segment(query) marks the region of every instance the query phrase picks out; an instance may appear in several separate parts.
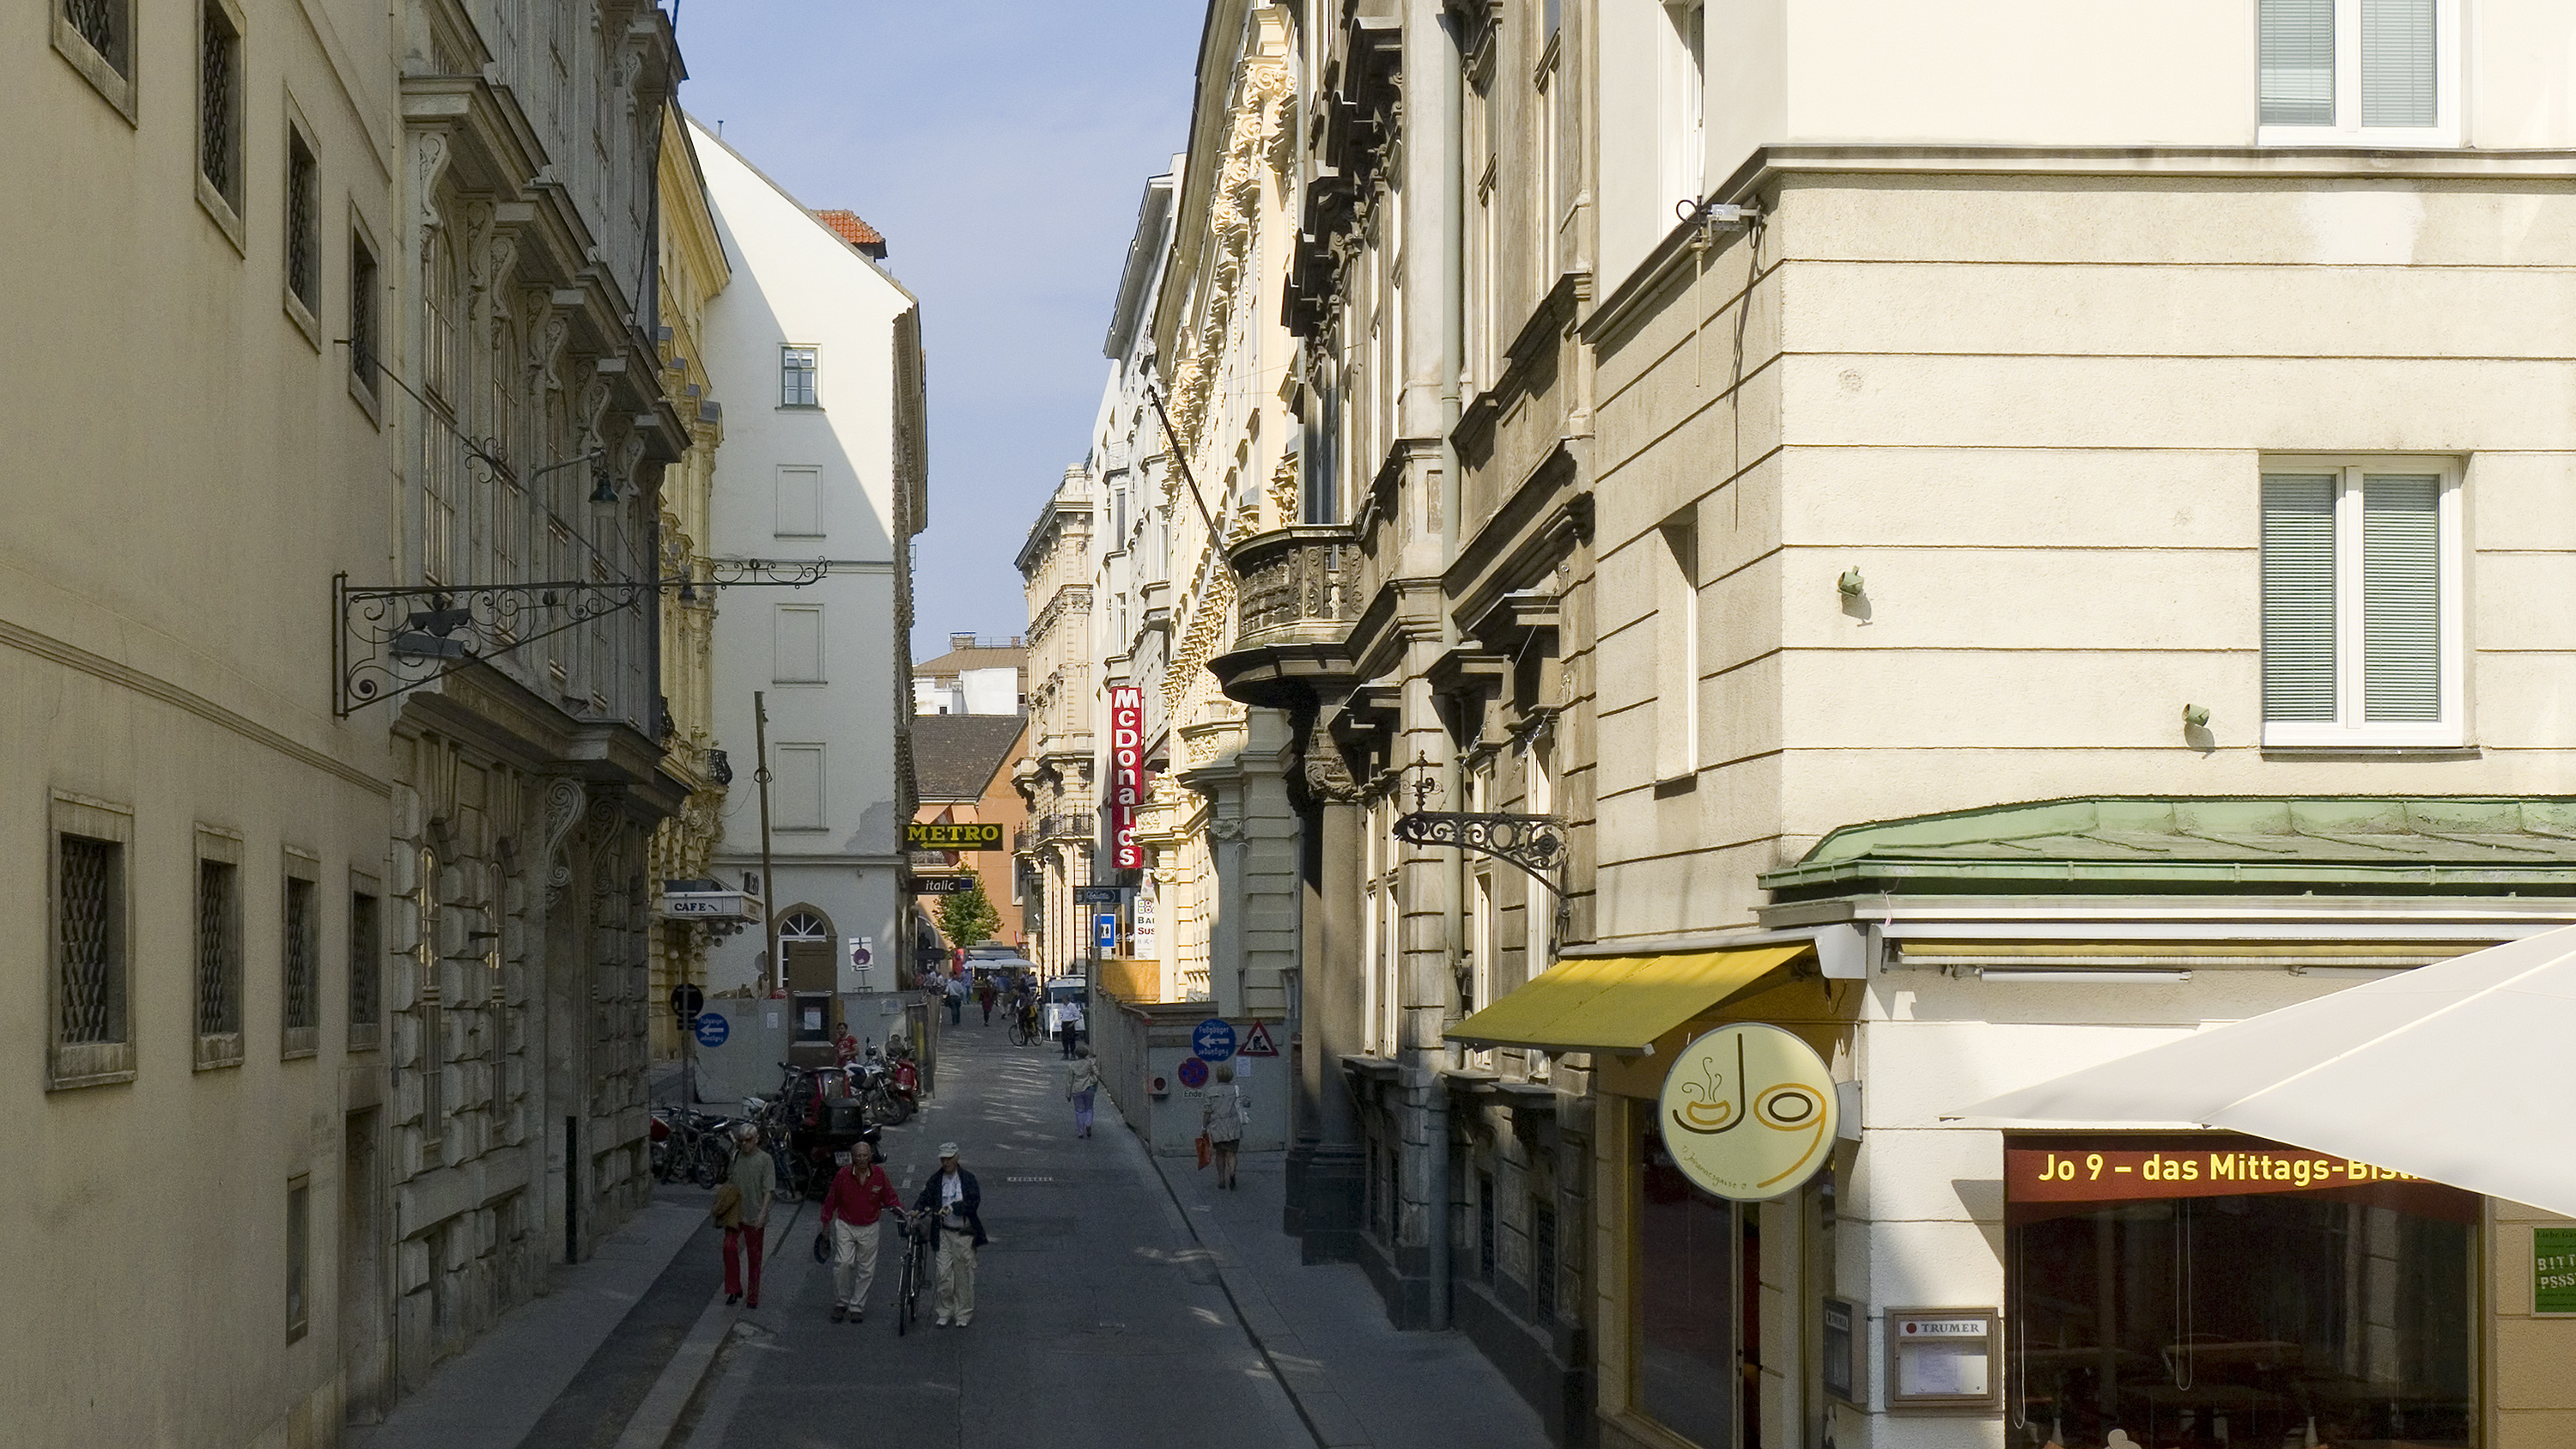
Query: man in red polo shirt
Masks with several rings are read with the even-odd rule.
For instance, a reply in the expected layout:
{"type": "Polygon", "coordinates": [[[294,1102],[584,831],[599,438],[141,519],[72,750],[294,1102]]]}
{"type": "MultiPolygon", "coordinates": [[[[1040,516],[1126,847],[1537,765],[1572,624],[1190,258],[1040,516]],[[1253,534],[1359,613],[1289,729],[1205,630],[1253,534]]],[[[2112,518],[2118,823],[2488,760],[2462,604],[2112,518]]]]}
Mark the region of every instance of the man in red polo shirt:
{"type": "Polygon", "coordinates": [[[852,1145],[848,1164],[837,1173],[824,1201],[821,1219],[833,1236],[836,1301],[830,1316],[832,1322],[862,1322],[878,1258],[880,1215],[889,1208],[902,1220],[901,1201],[865,1140],[852,1145]]]}

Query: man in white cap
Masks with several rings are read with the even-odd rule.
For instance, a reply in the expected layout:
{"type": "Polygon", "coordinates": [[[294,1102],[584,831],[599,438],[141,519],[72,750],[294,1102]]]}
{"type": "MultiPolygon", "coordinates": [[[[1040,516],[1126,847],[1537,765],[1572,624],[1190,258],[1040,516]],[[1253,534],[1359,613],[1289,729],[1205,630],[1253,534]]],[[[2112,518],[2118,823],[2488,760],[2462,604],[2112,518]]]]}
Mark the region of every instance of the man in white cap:
{"type": "Polygon", "coordinates": [[[938,1240],[936,1263],[938,1294],[933,1326],[968,1325],[974,1310],[975,1252],[988,1241],[979,1215],[980,1193],[976,1178],[960,1166],[956,1142],[941,1143],[939,1170],[926,1182],[915,1203],[916,1211],[934,1214],[938,1240]]]}

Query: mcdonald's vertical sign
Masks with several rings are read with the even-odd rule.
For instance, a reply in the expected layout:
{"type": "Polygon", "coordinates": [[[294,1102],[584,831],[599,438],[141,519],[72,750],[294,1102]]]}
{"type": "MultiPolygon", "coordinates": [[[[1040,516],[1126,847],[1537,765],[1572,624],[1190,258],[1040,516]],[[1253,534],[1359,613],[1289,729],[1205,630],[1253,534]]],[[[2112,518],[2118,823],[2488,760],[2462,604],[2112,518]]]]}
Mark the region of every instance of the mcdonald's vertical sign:
{"type": "Polygon", "coordinates": [[[1141,803],[1144,785],[1144,764],[1142,756],[1142,692],[1139,686],[1117,686],[1110,689],[1111,787],[1109,820],[1114,852],[1114,866],[1120,870],[1144,867],[1144,852],[1136,837],[1135,814],[1141,803]]]}

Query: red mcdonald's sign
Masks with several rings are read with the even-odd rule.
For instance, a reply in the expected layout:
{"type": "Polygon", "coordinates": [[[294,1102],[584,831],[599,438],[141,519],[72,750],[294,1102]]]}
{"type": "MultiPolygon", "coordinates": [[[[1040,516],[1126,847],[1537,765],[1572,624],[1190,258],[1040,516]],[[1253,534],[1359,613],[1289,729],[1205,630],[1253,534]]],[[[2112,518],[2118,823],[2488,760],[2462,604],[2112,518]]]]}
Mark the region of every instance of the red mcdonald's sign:
{"type": "Polygon", "coordinates": [[[1144,852],[1136,837],[1135,815],[1144,793],[1144,764],[1142,754],[1142,689],[1135,686],[1117,686],[1110,689],[1110,728],[1111,756],[1109,818],[1116,869],[1133,869],[1145,866],[1144,852]]]}

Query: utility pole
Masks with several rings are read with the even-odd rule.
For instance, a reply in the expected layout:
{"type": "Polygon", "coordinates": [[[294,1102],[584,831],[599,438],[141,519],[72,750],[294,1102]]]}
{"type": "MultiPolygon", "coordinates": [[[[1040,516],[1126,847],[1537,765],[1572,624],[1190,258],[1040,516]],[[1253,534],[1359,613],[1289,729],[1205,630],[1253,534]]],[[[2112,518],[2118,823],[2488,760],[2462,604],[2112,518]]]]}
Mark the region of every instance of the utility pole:
{"type": "Polygon", "coordinates": [[[761,892],[763,901],[766,948],[763,959],[764,996],[775,993],[784,978],[778,959],[778,930],[774,907],[770,793],[772,774],[766,758],[766,717],[764,692],[755,691],[756,770],[754,776],[758,786],[761,838],[761,892]]]}

